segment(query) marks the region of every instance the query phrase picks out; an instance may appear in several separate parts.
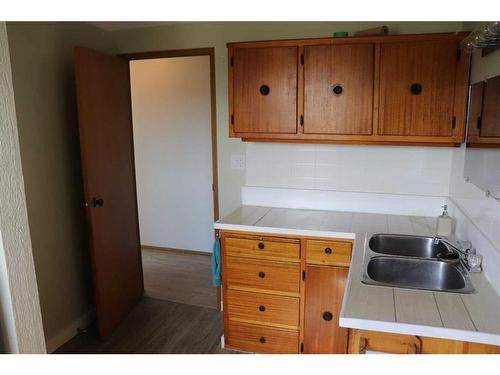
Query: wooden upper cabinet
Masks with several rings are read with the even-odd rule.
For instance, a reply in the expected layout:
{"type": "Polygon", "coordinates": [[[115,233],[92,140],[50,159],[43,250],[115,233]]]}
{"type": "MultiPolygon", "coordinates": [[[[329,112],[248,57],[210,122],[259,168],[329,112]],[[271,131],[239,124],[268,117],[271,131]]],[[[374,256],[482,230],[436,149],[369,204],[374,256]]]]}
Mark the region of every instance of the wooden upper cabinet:
{"type": "Polygon", "coordinates": [[[298,49],[295,45],[286,47],[236,48],[232,51],[233,107],[232,120],[234,132],[239,133],[297,133],[297,79],[298,49]]]}
{"type": "MultiPolygon", "coordinates": [[[[391,144],[456,146],[464,141],[470,61],[470,54],[460,50],[460,42],[468,33],[427,34],[284,40],[229,43],[229,98],[230,136],[252,141],[274,141],[367,144],[391,144]]],[[[489,128],[482,131],[487,134],[489,128]]]]}
{"type": "Polygon", "coordinates": [[[456,39],[431,41],[391,43],[381,44],[380,69],[380,90],[379,135],[451,137],[453,128],[455,81],[455,75],[457,63],[457,43],[456,39]]]}
{"type": "Polygon", "coordinates": [[[374,44],[347,44],[345,45],[328,45],[304,46],[304,133],[317,134],[336,134],[367,135],[372,134],[373,102],[374,70],[374,44]]]}

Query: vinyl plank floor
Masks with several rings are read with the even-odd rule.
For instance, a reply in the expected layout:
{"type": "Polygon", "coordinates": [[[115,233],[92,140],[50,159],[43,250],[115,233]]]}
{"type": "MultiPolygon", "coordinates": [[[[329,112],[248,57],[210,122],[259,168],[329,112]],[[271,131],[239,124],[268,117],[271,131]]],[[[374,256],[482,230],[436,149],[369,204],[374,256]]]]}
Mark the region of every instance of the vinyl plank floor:
{"type": "Polygon", "coordinates": [[[193,305],[213,308],[217,308],[217,288],[212,286],[212,282],[210,266],[210,257],[203,255],[160,250],[154,250],[143,246],[142,256],[145,296],[157,299],[171,301],[193,305]]]}
{"type": "Polygon", "coordinates": [[[81,333],[76,336],[57,350],[55,354],[172,354],[176,353],[195,354],[226,354],[236,353],[220,348],[220,339],[223,329],[222,313],[214,309],[154,299],[145,297],[137,305],[129,314],[111,336],[104,340],[98,338],[93,328],[89,332],[81,333]]]}

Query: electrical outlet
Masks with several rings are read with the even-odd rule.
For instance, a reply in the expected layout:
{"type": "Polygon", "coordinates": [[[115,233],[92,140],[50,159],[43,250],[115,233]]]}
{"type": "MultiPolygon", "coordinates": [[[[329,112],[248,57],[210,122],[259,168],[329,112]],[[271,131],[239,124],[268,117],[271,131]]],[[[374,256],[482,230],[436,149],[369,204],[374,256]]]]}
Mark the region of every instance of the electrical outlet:
{"type": "Polygon", "coordinates": [[[235,154],[231,155],[231,169],[245,169],[245,155],[238,154],[235,154]]]}

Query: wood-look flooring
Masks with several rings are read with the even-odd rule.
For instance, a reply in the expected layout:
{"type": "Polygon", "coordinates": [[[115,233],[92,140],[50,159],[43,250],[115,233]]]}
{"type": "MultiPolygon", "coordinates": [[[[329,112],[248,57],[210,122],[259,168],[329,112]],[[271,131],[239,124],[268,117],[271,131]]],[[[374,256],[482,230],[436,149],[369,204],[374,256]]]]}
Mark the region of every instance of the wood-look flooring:
{"type": "Polygon", "coordinates": [[[164,250],[153,249],[146,247],[142,247],[142,256],[145,296],[158,299],[211,308],[218,308],[217,288],[212,286],[212,279],[210,265],[210,256],[164,249],[164,250]]]}
{"type": "Polygon", "coordinates": [[[220,339],[223,329],[222,312],[214,309],[170,302],[144,297],[125,319],[111,336],[104,340],[98,339],[93,330],[79,334],[56,351],[57,354],[171,354],[187,353],[196,354],[214,353],[218,354],[235,353],[221,348],[220,339]]]}

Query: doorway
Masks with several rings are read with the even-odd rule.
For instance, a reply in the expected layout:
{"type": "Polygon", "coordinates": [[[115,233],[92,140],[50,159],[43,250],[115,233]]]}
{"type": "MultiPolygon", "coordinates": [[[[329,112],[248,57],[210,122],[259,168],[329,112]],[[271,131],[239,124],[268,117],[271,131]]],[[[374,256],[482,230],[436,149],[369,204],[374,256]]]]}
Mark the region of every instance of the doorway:
{"type": "Polygon", "coordinates": [[[210,257],[214,236],[213,223],[218,215],[216,160],[215,147],[215,104],[213,60],[213,49],[200,49],[126,55],[130,62],[130,83],[138,211],[145,296],[153,298],[205,307],[219,308],[218,290],[211,285],[210,257]]]}
{"type": "Polygon", "coordinates": [[[142,298],[144,289],[148,292],[148,284],[165,294],[163,298],[176,302],[205,305],[191,296],[201,294],[196,287],[211,291],[212,308],[219,307],[220,292],[211,285],[209,256],[214,235],[213,223],[218,217],[214,48],[190,50],[170,51],[114,56],[83,48],[75,48],[75,66],[80,142],[85,201],[96,306],[97,327],[100,337],[108,337],[120,324],[142,298]],[[155,266],[143,271],[141,246],[149,252],[143,263],[155,266]],[[186,260],[197,256],[199,269],[190,262],[188,267],[184,266],[186,260]]]}

